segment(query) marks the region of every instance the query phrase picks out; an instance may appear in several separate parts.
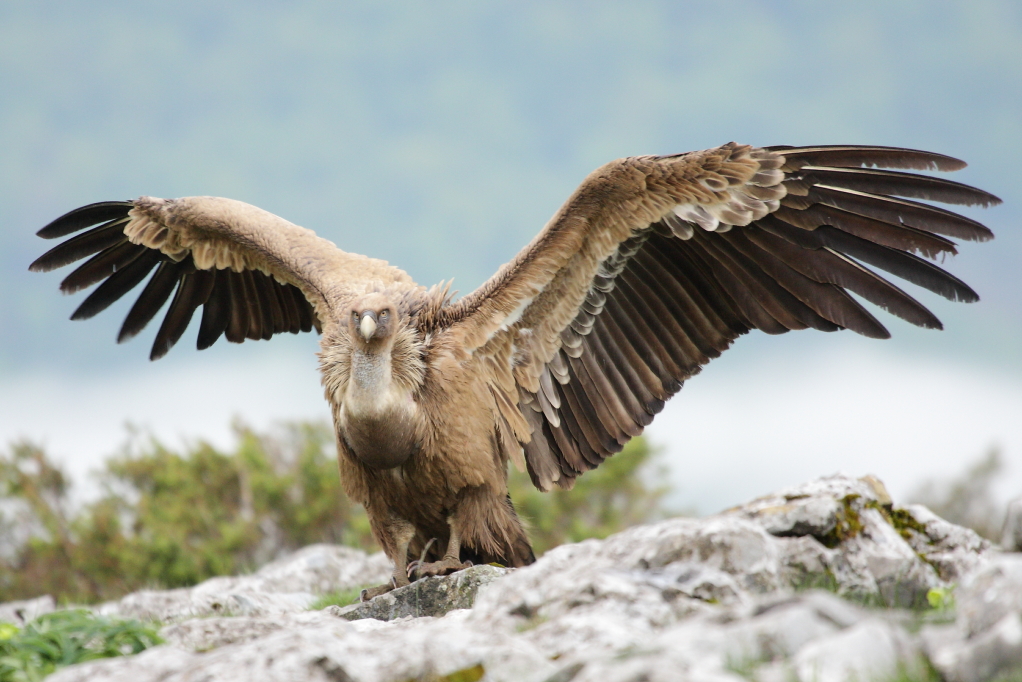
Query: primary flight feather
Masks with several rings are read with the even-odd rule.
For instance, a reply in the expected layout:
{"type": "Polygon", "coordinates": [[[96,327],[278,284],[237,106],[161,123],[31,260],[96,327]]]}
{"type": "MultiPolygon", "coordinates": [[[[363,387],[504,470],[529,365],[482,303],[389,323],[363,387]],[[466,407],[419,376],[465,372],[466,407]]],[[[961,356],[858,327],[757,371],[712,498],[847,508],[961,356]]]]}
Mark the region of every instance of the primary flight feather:
{"type": "Polygon", "coordinates": [[[753,147],[730,143],[714,149],[669,156],[631,157],[612,162],[592,173],[530,244],[474,292],[454,302],[445,286],[425,288],[386,262],[344,252],[310,231],[243,202],[211,197],[104,202],[75,209],[39,231],[41,238],[71,237],[35,261],[30,269],[43,272],[92,256],[61,283],[61,291],[72,292],[100,283],[71,317],[80,320],[97,314],[152,274],[122,325],[118,342],[138,334],[172,296],[149,357],[159,359],[179,340],[197,309],[202,307],[197,346],[203,350],[222,336],[233,342],[316,329],[321,332],[320,371],[333,416],[344,491],[366,508],[374,535],[396,566],[392,582],[364,593],[369,598],[417,576],[444,573],[479,561],[521,566],[535,558],[506,489],[508,460],[528,471],[538,489],[565,488],[639,435],[683,382],[752,328],[775,334],[794,329],[847,330],[882,339],[890,334],[852,293],[918,326],[940,328],[940,320],[872,267],[954,300],[976,301],[975,291],[930,261],[957,251],[951,238],[989,240],[992,232],[974,220],[917,200],[987,206],[1000,202],[988,192],[932,176],[883,169],[956,171],[966,164],[947,156],[908,149],[863,146],[753,147]]]}

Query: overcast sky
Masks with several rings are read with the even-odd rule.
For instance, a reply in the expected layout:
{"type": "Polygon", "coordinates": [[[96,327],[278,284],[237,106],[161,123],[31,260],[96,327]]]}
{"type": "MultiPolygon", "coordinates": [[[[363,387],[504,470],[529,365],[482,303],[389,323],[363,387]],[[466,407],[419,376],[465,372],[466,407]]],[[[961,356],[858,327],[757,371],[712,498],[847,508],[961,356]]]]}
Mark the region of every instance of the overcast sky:
{"type": "Polygon", "coordinates": [[[996,444],[1012,468],[1001,483],[1002,495],[1022,492],[1022,197],[1018,159],[1022,158],[1022,5],[1005,2],[812,3],[808,2],[430,3],[2,3],[0,16],[0,445],[22,436],[41,442],[78,474],[117,450],[129,420],[170,440],[206,438],[229,446],[231,417],[239,416],[260,429],[279,419],[326,418],[310,335],[194,351],[195,324],[168,357],[154,364],[146,360],[155,328],[122,347],[113,340],[132,297],[88,322],[67,320],[83,296],[61,297],[56,287],[66,272],[30,274],[26,266],[48,246],[33,233],[51,219],[83,203],[140,196],[222,195],[248,201],[312,229],[348,250],[388,259],[425,284],[453,277],[461,292],[473,289],[528,241],[591,169],[618,156],[700,149],[731,140],[755,144],[873,143],[930,149],[966,159],[971,166],[953,178],[980,186],[1006,200],[998,209],[968,212],[995,230],[995,242],[965,245],[944,265],[981,293],[977,305],[951,304],[922,291],[918,297],[945,321],[945,332],[920,331],[883,316],[895,338],[884,342],[812,332],[746,338],[689,383],[649,430],[652,439],[664,447],[680,505],[706,512],[827,472],[877,473],[901,496],[923,477],[952,474],[996,444]]]}

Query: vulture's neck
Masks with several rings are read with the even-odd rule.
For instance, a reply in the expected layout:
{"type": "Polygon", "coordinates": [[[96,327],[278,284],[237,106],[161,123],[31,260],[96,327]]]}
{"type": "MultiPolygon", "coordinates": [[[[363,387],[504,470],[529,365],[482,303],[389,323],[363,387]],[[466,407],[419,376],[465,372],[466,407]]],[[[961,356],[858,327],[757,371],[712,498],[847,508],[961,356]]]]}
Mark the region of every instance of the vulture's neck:
{"type": "Polygon", "coordinates": [[[387,420],[397,413],[410,414],[416,411],[415,397],[425,378],[425,366],[422,346],[412,329],[403,329],[378,347],[367,347],[356,339],[352,333],[335,340],[328,339],[319,358],[328,400],[343,411],[337,415],[342,422],[348,418],[375,420],[387,420]]]}
{"type": "Polygon", "coordinates": [[[393,405],[395,389],[391,348],[377,350],[358,348],[351,349],[351,370],[346,403],[351,411],[357,413],[369,413],[385,411],[393,405]]]}

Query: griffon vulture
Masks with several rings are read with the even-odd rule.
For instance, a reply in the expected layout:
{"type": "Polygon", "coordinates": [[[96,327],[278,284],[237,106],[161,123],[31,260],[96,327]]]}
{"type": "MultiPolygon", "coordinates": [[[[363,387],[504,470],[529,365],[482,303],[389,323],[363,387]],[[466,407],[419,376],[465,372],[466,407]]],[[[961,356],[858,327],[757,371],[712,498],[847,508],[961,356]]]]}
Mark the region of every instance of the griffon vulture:
{"type": "Polygon", "coordinates": [[[458,570],[473,561],[522,566],[535,558],[506,489],[507,461],[527,470],[538,489],[567,488],[642,431],[689,377],[752,328],[774,335],[796,329],[851,330],[869,337],[886,338],[889,332],[850,292],[916,325],[940,329],[941,323],[923,305],[870,268],[876,268],[953,300],[977,301],[971,288],[930,261],[957,252],[952,238],[983,241],[993,236],[986,226],[919,200],[989,206],[1000,201],[987,192],[936,177],[881,169],[958,170],[966,164],[941,154],[877,146],[753,147],[731,143],[701,152],[619,159],[593,171],[531,243],[474,292],[455,301],[446,286],[423,287],[384,261],[344,252],[310,231],[241,201],[210,197],[103,202],[75,209],[38,231],[47,240],[78,233],[40,257],[29,269],[43,272],[92,256],[60,283],[65,294],[100,283],[71,317],[91,318],[152,274],[119,330],[118,342],[138,334],[173,294],[149,357],[161,358],[178,340],[201,305],[197,347],[208,348],[223,334],[232,343],[315,329],[321,332],[320,371],[333,416],[343,490],[367,509],[374,535],[396,566],[391,583],[362,594],[365,599],[421,576],[458,570]],[[423,552],[429,561],[408,563],[423,552]]]}

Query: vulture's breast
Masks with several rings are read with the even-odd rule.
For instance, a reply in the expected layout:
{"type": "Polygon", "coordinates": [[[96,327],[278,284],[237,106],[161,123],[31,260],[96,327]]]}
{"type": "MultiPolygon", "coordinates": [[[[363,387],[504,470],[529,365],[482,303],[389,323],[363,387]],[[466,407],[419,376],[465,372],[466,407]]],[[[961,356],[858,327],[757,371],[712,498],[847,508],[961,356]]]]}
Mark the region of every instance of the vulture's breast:
{"type": "Polygon", "coordinates": [[[352,352],[350,378],[345,390],[337,426],[340,435],[357,458],[367,466],[376,469],[389,469],[401,465],[418,450],[417,430],[416,426],[420,418],[419,408],[410,389],[393,378],[393,364],[388,353],[364,353],[352,352]]]}
{"type": "Polygon", "coordinates": [[[403,410],[394,410],[371,415],[346,415],[342,429],[345,440],[352,451],[365,465],[375,469],[389,469],[403,464],[418,448],[415,435],[414,417],[403,410]]]}

